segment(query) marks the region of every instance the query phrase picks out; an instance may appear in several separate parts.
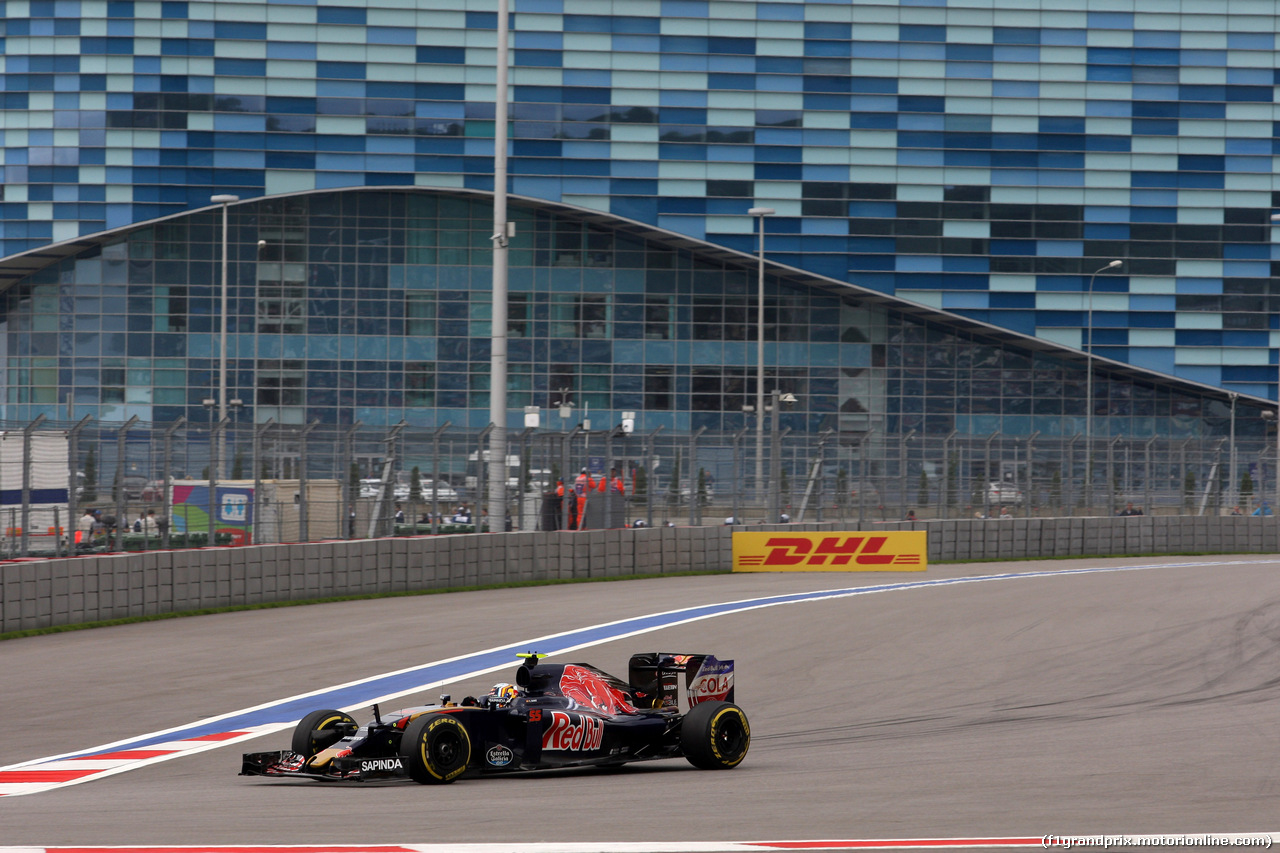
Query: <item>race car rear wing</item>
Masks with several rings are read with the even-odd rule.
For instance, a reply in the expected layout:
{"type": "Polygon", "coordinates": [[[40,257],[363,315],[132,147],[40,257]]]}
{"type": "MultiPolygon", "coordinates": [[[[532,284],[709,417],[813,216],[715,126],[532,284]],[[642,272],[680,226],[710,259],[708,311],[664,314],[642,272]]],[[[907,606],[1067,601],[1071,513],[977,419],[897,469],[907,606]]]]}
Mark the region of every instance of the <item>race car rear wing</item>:
{"type": "Polygon", "coordinates": [[[705,701],[734,701],[734,660],[720,660],[709,654],[683,654],[658,652],[634,654],[630,659],[628,678],[635,695],[638,707],[688,709],[705,701]]]}

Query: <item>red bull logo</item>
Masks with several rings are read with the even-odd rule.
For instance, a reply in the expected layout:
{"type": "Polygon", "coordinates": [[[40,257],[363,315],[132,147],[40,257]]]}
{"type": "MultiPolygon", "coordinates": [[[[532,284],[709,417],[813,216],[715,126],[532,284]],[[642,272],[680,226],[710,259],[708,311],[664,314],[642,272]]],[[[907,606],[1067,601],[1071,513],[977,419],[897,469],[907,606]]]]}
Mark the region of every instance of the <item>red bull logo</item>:
{"type": "Polygon", "coordinates": [[[808,533],[781,535],[770,533],[734,532],[733,537],[733,569],[737,571],[895,571],[925,570],[927,563],[927,534],[923,531],[895,531],[882,533],[845,532],[829,533],[808,533]]]}
{"type": "Polygon", "coordinates": [[[550,711],[542,739],[542,750],[547,751],[588,751],[599,750],[602,744],[604,728],[604,722],[597,718],[557,711],[550,711]]]}
{"type": "Polygon", "coordinates": [[[565,666],[560,681],[560,690],[562,695],[573,700],[579,705],[592,708],[608,715],[635,714],[638,710],[628,702],[626,695],[623,691],[611,685],[597,673],[589,669],[571,664],[565,666]]]}

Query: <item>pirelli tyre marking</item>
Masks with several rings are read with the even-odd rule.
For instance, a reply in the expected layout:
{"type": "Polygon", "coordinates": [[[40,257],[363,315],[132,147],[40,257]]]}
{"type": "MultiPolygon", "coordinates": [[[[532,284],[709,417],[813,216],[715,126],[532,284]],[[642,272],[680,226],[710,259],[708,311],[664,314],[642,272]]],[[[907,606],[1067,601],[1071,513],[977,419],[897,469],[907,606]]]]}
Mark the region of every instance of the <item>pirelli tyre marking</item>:
{"type": "Polygon", "coordinates": [[[711,746],[713,752],[726,768],[735,766],[745,758],[747,751],[742,742],[744,738],[748,744],[750,739],[750,729],[745,714],[736,706],[728,705],[716,711],[711,722],[711,746]]]}
{"type": "Polygon", "coordinates": [[[680,736],[681,748],[687,760],[697,768],[709,770],[728,769],[739,765],[747,754],[750,744],[750,730],[745,713],[736,704],[721,702],[707,702],[695,705],[682,721],[680,736]]]}
{"type": "Polygon", "coordinates": [[[428,774],[441,782],[451,782],[465,772],[468,766],[468,760],[471,750],[470,739],[465,727],[454,717],[447,715],[439,715],[429,723],[416,745],[421,766],[428,774]]]}

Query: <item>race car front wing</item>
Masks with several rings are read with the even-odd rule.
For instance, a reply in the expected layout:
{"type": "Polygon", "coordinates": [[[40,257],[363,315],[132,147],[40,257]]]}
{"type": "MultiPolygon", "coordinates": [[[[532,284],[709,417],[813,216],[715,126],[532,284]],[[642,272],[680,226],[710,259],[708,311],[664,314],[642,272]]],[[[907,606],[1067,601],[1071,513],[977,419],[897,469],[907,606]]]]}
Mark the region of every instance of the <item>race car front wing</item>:
{"type": "Polygon", "coordinates": [[[362,757],[347,756],[334,758],[322,767],[308,767],[306,757],[291,751],[272,751],[243,754],[240,775],[251,776],[289,777],[326,780],[346,780],[365,781],[408,777],[400,756],[362,757]]]}

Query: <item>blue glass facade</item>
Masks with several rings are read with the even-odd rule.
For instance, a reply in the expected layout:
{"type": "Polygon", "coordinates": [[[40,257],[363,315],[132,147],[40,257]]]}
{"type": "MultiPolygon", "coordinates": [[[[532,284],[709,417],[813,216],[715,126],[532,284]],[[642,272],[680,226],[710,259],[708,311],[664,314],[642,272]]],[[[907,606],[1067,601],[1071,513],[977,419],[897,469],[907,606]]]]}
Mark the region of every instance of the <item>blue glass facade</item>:
{"type": "MultiPolygon", "coordinates": [[[[242,202],[228,209],[228,397],[243,401],[243,423],[343,425],[482,428],[490,419],[492,307],[492,201],[488,195],[457,191],[364,189],[319,192],[242,202]]],[[[517,230],[510,245],[508,426],[519,428],[524,407],[554,408],[555,400],[572,399],[579,418],[612,425],[634,410],[638,429],[727,433],[755,425],[756,361],[757,271],[752,257],[576,210],[517,199],[508,210],[517,230]]],[[[803,435],[832,430],[848,441],[906,433],[1067,437],[1088,432],[1088,374],[1081,354],[899,303],[887,296],[775,267],[765,277],[765,391],[777,388],[798,398],[779,424],[803,435]]],[[[22,422],[37,416],[202,423],[219,384],[221,214],[205,210],[69,246],[66,255],[11,285],[1,302],[6,419],[22,422]]],[[[1095,371],[1093,434],[1134,438],[1207,438],[1226,434],[1229,412],[1222,392],[1156,379],[1114,365],[1095,371]]],[[[1236,434],[1261,439],[1263,429],[1257,406],[1241,405],[1236,434]]]]}
{"type": "MultiPolygon", "coordinates": [[[[736,427],[741,395],[753,393],[749,264],[721,260],[714,247],[755,252],[750,206],[770,206],[765,247],[770,261],[1067,348],[1081,348],[1091,313],[1093,354],[1137,369],[1256,397],[1276,397],[1279,294],[1273,284],[1275,181],[1276,4],[1238,0],[1214,14],[1174,11],[1162,0],[1128,0],[1101,11],[1019,2],[715,2],[711,0],[618,0],[598,8],[554,0],[513,0],[510,190],[528,200],[523,216],[561,222],[535,202],[596,213],[567,228],[533,225],[527,263],[513,258],[513,293],[527,295],[529,377],[512,376],[512,408],[575,377],[576,391],[610,395],[609,408],[646,407],[646,369],[670,366],[671,426],[736,427]],[[645,333],[629,338],[665,263],[689,268],[688,284],[672,285],[670,357],[645,333]],[[680,250],[618,249],[631,221],[663,231],[689,238],[680,250]],[[591,389],[585,367],[614,365],[591,389]],[[593,238],[615,253],[591,266],[593,238]],[[1120,270],[1089,277],[1113,257],[1125,260],[1120,270]],[[700,292],[699,265],[720,266],[700,292]]],[[[206,207],[212,194],[281,198],[235,209],[236,299],[231,321],[235,381],[265,417],[300,419],[308,405],[325,421],[395,422],[406,409],[476,425],[486,419],[483,382],[486,213],[474,200],[459,219],[410,212],[413,205],[463,203],[448,195],[325,193],[352,187],[492,191],[495,13],[441,0],[237,3],[4,0],[3,13],[0,250],[8,259],[6,417],[24,418],[74,393],[76,413],[199,417],[214,354],[217,219],[207,212],[155,224],[150,232],[92,240],[41,273],[21,253],[206,207]],[[433,364],[429,400],[416,392],[405,364],[433,364]],[[348,203],[377,221],[367,236],[346,220],[348,203]],[[396,294],[433,292],[432,305],[396,294]]],[[[824,391],[803,422],[815,429],[857,395],[843,326],[822,319],[841,304],[836,290],[816,290],[797,301],[769,355],[771,370],[791,370],[824,391]]],[[[1040,430],[1046,424],[961,421],[921,424],[928,431],[1040,430]]],[[[868,410],[887,418],[918,405],[887,386],[868,410]]],[[[1198,399],[1206,391],[1150,375],[1143,382],[1198,399]]]]}

